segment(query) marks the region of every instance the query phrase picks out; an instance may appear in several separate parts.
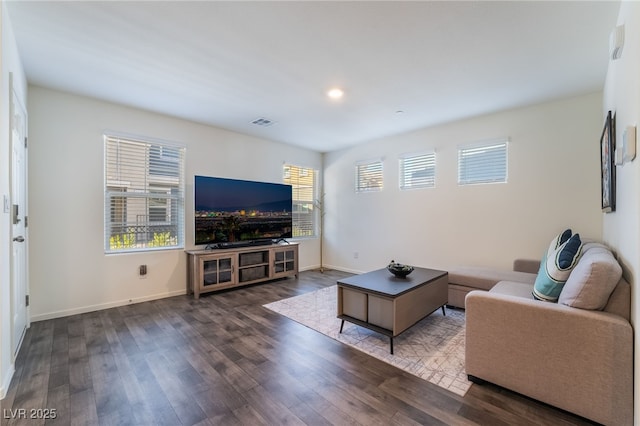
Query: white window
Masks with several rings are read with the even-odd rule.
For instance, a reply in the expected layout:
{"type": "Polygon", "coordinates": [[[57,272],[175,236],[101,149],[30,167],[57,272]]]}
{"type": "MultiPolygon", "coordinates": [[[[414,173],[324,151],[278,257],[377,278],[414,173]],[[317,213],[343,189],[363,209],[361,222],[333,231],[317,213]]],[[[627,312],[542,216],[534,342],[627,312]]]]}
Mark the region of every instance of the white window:
{"type": "Polygon", "coordinates": [[[408,154],[400,158],[400,173],[399,184],[401,190],[432,187],[435,187],[435,175],[436,157],[435,152],[418,154],[408,154]]]}
{"type": "Polygon", "coordinates": [[[293,226],[292,237],[315,237],[317,227],[318,215],[316,207],[317,197],[317,171],[313,169],[290,165],[285,164],[283,170],[283,183],[292,185],[293,204],[292,209],[293,226]]]}
{"type": "Polygon", "coordinates": [[[382,160],[376,160],[374,161],[356,163],[355,180],[356,192],[368,192],[381,191],[383,187],[383,164],[382,160]]]}
{"type": "Polygon", "coordinates": [[[496,140],[465,146],[458,149],[458,185],[490,183],[505,183],[507,180],[507,154],[508,140],[496,140]]]}
{"type": "Polygon", "coordinates": [[[112,253],[155,249],[184,248],[184,168],[185,148],[164,142],[148,141],[129,138],[105,135],[105,253],[112,253]]]}

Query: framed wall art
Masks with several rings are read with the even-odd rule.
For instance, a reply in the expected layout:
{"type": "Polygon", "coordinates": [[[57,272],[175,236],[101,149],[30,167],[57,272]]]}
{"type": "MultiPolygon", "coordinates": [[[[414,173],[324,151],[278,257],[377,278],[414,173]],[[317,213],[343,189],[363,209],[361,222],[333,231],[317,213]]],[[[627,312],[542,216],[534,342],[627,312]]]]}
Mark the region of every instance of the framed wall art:
{"type": "Polygon", "coordinates": [[[614,161],[615,143],[615,118],[610,110],[608,111],[600,141],[601,157],[601,183],[602,205],[602,211],[606,213],[615,211],[615,182],[616,174],[614,161]]]}

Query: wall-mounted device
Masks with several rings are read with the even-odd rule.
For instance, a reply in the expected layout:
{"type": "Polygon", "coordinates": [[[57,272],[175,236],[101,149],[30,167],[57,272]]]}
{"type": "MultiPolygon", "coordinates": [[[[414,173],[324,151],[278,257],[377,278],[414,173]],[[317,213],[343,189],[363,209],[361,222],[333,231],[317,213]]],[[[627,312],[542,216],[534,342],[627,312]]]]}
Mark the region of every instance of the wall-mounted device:
{"type": "Polygon", "coordinates": [[[624,45],[624,24],[622,25],[616,26],[610,35],[610,58],[615,61],[621,57],[624,45]]]}
{"type": "Polygon", "coordinates": [[[615,153],[615,165],[622,165],[633,160],[636,155],[636,126],[628,126],[624,129],[622,137],[620,141],[620,146],[616,146],[615,153]]]}
{"type": "Polygon", "coordinates": [[[623,133],[623,159],[624,163],[632,161],[636,155],[636,126],[627,126],[623,133]]]}

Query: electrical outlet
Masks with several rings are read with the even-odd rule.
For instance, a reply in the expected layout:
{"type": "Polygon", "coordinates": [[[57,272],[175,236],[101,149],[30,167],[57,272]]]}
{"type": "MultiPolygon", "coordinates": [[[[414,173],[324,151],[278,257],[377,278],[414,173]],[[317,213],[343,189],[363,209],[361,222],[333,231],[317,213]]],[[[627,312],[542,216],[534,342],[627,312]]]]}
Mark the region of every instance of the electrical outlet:
{"type": "Polygon", "coordinates": [[[360,258],[359,257],[359,252],[355,251],[353,254],[353,258],[356,259],[360,258]]]}
{"type": "Polygon", "coordinates": [[[148,270],[147,265],[140,265],[139,268],[139,277],[142,279],[146,278],[148,270]]]}

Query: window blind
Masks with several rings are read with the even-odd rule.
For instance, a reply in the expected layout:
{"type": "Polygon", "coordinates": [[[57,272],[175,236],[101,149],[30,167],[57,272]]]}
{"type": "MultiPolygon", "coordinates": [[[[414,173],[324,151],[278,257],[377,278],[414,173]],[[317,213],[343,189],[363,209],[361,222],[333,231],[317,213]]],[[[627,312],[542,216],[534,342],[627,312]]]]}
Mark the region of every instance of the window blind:
{"type": "Polygon", "coordinates": [[[105,252],[110,253],[143,250],[184,247],[184,166],[185,148],[163,142],[147,141],[104,135],[105,157],[105,252]]]}
{"type": "Polygon", "coordinates": [[[431,187],[435,187],[435,167],[436,157],[434,151],[429,153],[407,155],[400,158],[400,189],[404,190],[431,187]]]}
{"type": "Polygon", "coordinates": [[[313,169],[290,165],[285,164],[283,170],[283,183],[292,185],[293,204],[292,208],[293,222],[293,237],[312,237],[316,236],[317,222],[317,215],[315,207],[315,202],[317,198],[316,188],[317,184],[317,171],[313,169]]]}
{"type": "Polygon", "coordinates": [[[383,187],[383,164],[381,160],[369,162],[364,162],[356,164],[356,177],[355,182],[356,188],[356,192],[366,192],[381,191],[383,187]]]}
{"type": "Polygon", "coordinates": [[[490,183],[504,183],[507,179],[507,140],[503,140],[471,145],[458,148],[458,181],[459,185],[490,183]]]}

